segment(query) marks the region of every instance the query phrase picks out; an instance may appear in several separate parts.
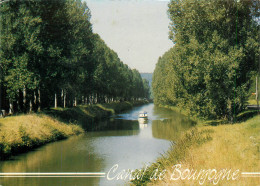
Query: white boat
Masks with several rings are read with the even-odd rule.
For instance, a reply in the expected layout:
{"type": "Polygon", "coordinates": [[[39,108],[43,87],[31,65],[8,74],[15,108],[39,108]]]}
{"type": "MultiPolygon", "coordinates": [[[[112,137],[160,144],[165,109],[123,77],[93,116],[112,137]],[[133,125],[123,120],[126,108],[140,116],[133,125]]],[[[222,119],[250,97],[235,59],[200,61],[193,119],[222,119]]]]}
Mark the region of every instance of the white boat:
{"type": "Polygon", "coordinates": [[[138,121],[139,125],[145,125],[146,124],[147,125],[148,123],[148,119],[146,118],[138,118],[138,121]]]}
{"type": "Polygon", "coordinates": [[[139,118],[141,118],[148,119],[148,115],[146,111],[142,111],[140,112],[139,113],[139,118]]]}

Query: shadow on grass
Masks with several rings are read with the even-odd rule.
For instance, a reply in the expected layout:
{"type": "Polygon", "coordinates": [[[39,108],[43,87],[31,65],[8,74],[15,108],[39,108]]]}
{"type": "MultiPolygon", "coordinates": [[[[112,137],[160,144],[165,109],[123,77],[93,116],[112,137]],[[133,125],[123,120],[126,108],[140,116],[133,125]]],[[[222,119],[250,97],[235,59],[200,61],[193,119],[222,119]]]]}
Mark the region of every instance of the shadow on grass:
{"type": "Polygon", "coordinates": [[[226,124],[229,122],[225,120],[208,120],[210,121],[206,121],[205,124],[208,125],[213,126],[217,126],[222,124],[226,124]]]}
{"type": "Polygon", "coordinates": [[[70,108],[53,108],[46,110],[42,111],[43,113],[56,119],[61,122],[69,124],[69,123],[78,124],[82,126],[85,130],[90,130],[96,127],[97,123],[98,122],[110,117],[111,116],[118,113],[131,109],[135,106],[142,105],[148,103],[145,101],[133,101],[129,102],[125,101],[127,102],[117,102],[104,104],[88,105],[80,105],[76,107],[70,108]]]}
{"type": "Polygon", "coordinates": [[[247,110],[237,115],[236,120],[237,118],[237,122],[243,122],[255,116],[260,112],[256,110],[247,110]]]}
{"type": "MultiPolygon", "coordinates": [[[[260,112],[256,110],[246,110],[238,114],[233,122],[233,125],[235,123],[240,123],[245,121],[249,119],[254,117],[255,116],[260,112]]],[[[206,125],[215,126],[217,126],[223,124],[232,124],[232,122],[231,122],[227,120],[209,120],[205,122],[206,125]]]]}
{"type": "Polygon", "coordinates": [[[107,118],[113,114],[112,110],[106,110],[97,105],[93,105],[89,106],[80,106],[71,108],[67,108],[63,109],[63,108],[54,109],[54,108],[47,110],[43,111],[43,113],[52,117],[64,123],[70,124],[68,123],[70,123],[82,125],[85,129],[88,128],[86,125],[90,124],[90,125],[102,119],[107,118]]]}

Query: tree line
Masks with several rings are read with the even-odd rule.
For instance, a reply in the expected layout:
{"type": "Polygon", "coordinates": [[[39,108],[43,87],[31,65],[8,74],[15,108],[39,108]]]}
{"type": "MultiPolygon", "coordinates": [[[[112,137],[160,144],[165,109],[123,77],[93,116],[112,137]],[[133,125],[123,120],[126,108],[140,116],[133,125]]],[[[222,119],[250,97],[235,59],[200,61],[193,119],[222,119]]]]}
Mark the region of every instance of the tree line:
{"type": "Polygon", "coordinates": [[[161,57],[159,59],[153,77],[153,91],[155,104],[176,106],[187,110],[190,114],[209,119],[227,119],[232,121],[236,115],[245,109],[247,98],[248,100],[251,77],[257,75],[258,71],[259,57],[259,25],[260,5],[257,0],[218,0],[214,1],[200,0],[173,0],[168,4],[168,14],[171,21],[169,36],[175,45],[161,57]]]}
{"type": "Polygon", "coordinates": [[[44,108],[61,106],[66,107],[76,106],[78,104],[86,104],[101,103],[146,98],[149,94],[148,82],[142,79],[138,71],[130,69],[127,65],[122,62],[114,51],[108,47],[98,34],[93,33],[90,21],[91,13],[86,3],[79,0],[11,0],[1,3],[0,9],[0,108],[10,112],[21,112],[36,111],[44,108]]]}

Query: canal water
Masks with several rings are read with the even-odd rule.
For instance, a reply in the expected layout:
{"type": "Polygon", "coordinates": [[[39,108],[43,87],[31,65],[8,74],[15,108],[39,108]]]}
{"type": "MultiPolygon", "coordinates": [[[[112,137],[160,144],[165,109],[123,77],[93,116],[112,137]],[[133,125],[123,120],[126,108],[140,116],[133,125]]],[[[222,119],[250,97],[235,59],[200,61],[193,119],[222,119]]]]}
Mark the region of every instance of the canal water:
{"type": "Polygon", "coordinates": [[[68,139],[48,144],[33,151],[16,156],[10,160],[0,162],[0,172],[25,172],[29,173],[34,172],[48,173],[65,172],[86,172],[91,173],[96,172],[101,173],[105,173],[104,177],[93,177],[89,178],[79,177],[53,177],[49,178],[43,177],[37,177],[27,178],[23,177],[15,178],[0,178],[0,185],[4,186],[9,185],[29,186],[40,185],[44,186],[51,185],[119,185],[127,185],[128,183],[122,180],[107,180],[107,174],[112,167],[117,164],[119,168],[114,172],[110,172],[110,177],[112,177],[124,169],[139,169],[155,161],[158,157],[169,149],[171,142],[177,140],[182,132],[194,125],[195,123],[182,115],[171,110],[160,108],[156,108],[152,103],[147,105],[136,107],[131,110],[96,124],[92,131],[88,131],[83,135],[72,137],[68,139]],[[142,120],[138,120],[138,112],[147,110],[149,119],[146,121],[142,120]]]}

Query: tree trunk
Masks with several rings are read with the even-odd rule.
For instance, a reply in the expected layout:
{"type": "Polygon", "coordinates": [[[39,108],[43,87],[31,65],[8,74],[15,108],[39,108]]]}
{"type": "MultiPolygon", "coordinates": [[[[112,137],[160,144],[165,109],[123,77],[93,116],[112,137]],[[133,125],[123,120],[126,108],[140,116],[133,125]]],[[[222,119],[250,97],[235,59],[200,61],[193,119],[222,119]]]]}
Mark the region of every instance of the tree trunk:
{"type": "Polygon", "coordinates": [[[18,100],[16,101],[17,105],[17,110],[18,112],[21,111],[21,107],[19,99],[20,99],[20,96],[18,96],[18,100]]]}
{"type": "Polygon", "coordinates": [[[25,113],[27,109],[26,106],[27,108],[26,103],[26,89],[24,86],[23,91],[23,109],[24,113],[25,113]]]}
{"type": "MultiPolygon", "coordinates": [[[[2,110],[2,99],[3,101],[2,94],[2,82],[0,82],[0,110],[2,110]]],[[[2,73],[0,68],[0,80],[2,80],[2,73]]]]}
{"type": "Polygon", "coordinates": [[[75,97],[74,105],[76,108],[77,104],[77,98],[75,97]]]}
{"type": "MultiPolygon", "coordinates": [[[[256,81],[256,100],[257,104],[258,114],[260,113],[259,102],[259,83],[258,78],[259,78],[257,74],[256,81]]],[[[260,64],[259,65],[259,71],[260,69],[260,64]]],[[[260,63],[260,59],[259,58],[259,63],[260,63]]]]}
{"type": "Polygon", "coordinates": [[[55,92],[55,100],[54,107],[57,108],[57,94],[55,92]]]}
{"type": "Polygon", "coordinates": [[[63,102],[64,104],[64,108],[66,108],[66,93],[64,91],[64,98],[63,102]]]}
{"type": "Polygon", "coordinates": [[[61,91],[61,108],[63,106],[64,102],[63,103],[64,98],[63,89],[61,91]]]}
{"type": "Polygon", "coordinates": [[[36,106],[37,102],[37,98],[35,90],[34,92],[34,103],[36,106]]]}
{"type": "Polygon", "coordinates": [[[29,104],[30,106],[29,113],[31,113],[33,109],[33,106],[32,101],[31,99],[29,104]]]}
{"type": "Polygon", "coordinates": [[[85,104],[85,99],[83,95],[82,98],[82,104],[85,104]]]}
{"type": "Polygon", "coordinates": [[[256,75],[256,101],[258,101],[258,80],[257,82],[258,78],[256,75]]]}
{"type": "Polygon", "coordinates": [[[86,104],[89,105],[90,99],[90,95],[87,95],[85,99],[86,104]]]}
{"type": "Polygon", "coordinates": [[[40,89],[38,89],[38,111],[41,111],[41,98],[40,89]]]}
{"type": "Polygon", "coordinates": [[[13,103],[10,99],[9,101],[9,115],[12,115],[13,113],[13,103]]]}

